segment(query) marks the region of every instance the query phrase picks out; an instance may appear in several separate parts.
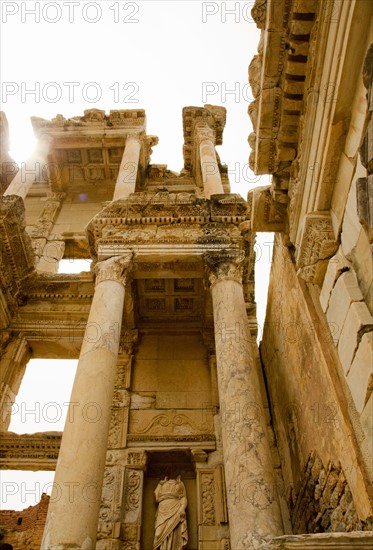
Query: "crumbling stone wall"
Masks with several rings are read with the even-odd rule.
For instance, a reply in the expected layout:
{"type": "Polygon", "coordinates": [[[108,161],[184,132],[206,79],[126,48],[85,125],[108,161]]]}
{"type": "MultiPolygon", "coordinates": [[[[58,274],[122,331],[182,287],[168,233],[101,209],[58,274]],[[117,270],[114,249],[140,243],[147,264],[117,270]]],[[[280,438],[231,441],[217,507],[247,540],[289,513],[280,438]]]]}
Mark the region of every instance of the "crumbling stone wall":
{"type": "Polygon", "coordinates": [[[316,452],[312,452],[309,458],[303,476],[303,482],[296,494],[292,493],[289,508],[291,512],[291,521],[294,534],[333,532],[366,531],[373,530],[373,516],[365,521],[359,519],[354,505],[350,489],[340,465],[336,466],[330,463],[325,467],[316,452]]]}
{"type": "Polygon", "coordinates": [[[43,492],[40,502],[37,505],[29,507],[21,511],[7,510],[0,511],[0,529],[3,536],[1,544],[7,543],[12,545],[14,550],[39,550],[45,525],[49,501],[49,496],[43,492]]]}

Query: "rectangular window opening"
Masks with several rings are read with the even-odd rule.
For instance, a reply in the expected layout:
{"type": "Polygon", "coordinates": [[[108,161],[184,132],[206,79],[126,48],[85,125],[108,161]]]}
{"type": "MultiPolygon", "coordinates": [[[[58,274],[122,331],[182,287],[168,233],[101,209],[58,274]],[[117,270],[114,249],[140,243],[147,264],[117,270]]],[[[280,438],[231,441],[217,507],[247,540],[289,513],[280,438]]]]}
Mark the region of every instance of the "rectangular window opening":
{"type": "Polygon", "coordinates": [[[12,408],[9,431],[18,434],[57,431],[63,431],[69,405],[73,382],[75,375],[78,360],[60,359],[31,359],[28,363],[19,391],[12,408]]]}
{"type": "Polygon", "coordinates": [[[60,274],[78,274],[82,272],[90,272],[92,261],[91,259],[82,259],[68,258],[64,258],[59,261],[58,272],[60,274]]]}

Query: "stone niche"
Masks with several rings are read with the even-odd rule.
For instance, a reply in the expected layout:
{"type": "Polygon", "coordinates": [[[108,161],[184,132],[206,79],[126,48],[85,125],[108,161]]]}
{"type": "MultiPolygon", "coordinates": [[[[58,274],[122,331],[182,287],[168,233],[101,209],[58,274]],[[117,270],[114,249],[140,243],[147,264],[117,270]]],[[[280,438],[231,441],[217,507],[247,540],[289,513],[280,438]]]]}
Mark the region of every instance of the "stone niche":
{"type": "Polygon", "coordinates": [[[198,546],[197,527],[197,502],[196,473],[192,463],[192,458],[190,452],[186,451],[175,450],[163,452],[156,451],[148,453],[148,466],[144,481],[143,508],[143,516],[141,538],[141,548],[144,550],[152,550],[154,537],[154,520],[156,512],[156,505],[154,492],[160,480],[166,476],[171,479],[176,479],[179,474],[185,486],[188,503],[187,511],[188,539],[188,543],[186,548],[189,550],[197,550],[198,546]]]}

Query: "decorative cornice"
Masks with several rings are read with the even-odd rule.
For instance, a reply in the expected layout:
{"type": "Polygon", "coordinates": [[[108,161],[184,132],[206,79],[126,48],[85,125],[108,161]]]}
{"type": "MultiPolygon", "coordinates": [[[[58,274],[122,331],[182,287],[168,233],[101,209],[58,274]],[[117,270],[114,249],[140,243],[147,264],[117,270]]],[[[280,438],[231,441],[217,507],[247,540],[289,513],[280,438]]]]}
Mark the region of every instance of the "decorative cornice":
{"type": "Polygon", "coordinates": [[[256,0],[251,14],[262,32],[258,55],[254,56],[249,67],[249,80],[255,99],[248,108],[253,127],[253,133],[248,137],[252,151],[250,158],[250,165],[255,174],[274,174],[271,191],[274,200],[286,206],[291,164],[297,154],[300,120],[303,109],[303,99],[306,77],[310,69],[308,58],[309,43],[315,20],[318,0],[292,2],[292,0],[282,0],[278,2],[263,0],[256,0]]]}
{"type": "Polygon", "coordinates": [[[102,282],[109,280],[118,282],[125,286],[127,278],[132,268],[133,258],[133,253],[120,257],[119,259],[114,257],[103,261],[96,264],[95,268],[96,278],[96,286],[102,282]]]}
{"type": "Polygon", "coordinates": [[[123,129],[144,127],[146,123],[146,118],[145,111],[141,109],[117,110],[110,111],[109,115],[106,115],[104,110],[92,109],[84,110],[84,115],[67,119],[61,115],[58,115],[50,121],[39,117],[30,117],[34,131],[37,136],[61,131],[66,132],[72,131],[82,133],[90,132],[93,130],[102,129],[106,131],[123,128],[123,129]]]}
{"type": "Polygon", "coordinates": [[[32,434],[25,434],[21,435],[10,432],[2,432],[0,439],[0,467],[8,469],[33,470],[55,470],[57,460],[62,436],[62,432],[48,432],[32,434]]]}

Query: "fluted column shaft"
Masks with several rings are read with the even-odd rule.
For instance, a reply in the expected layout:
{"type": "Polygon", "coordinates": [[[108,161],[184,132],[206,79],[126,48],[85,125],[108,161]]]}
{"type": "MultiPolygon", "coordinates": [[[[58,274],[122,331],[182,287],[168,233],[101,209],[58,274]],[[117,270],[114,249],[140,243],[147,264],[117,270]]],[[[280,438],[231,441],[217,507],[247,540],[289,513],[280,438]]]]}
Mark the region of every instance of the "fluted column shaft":
{"type": "Polygon", "coordinates": [[[129,195],[135,191],[140,154],[141,146],[141,141],[139,136],[135,135],[129,135],[126,140],[124,152],[118,174],[114,192],[113,200],[127,199],[129,195]]]}
{"type": "Polygon", "coordinates": [[[51,138],[45,137],[39,141],[37,148],[27,161],[23,162],[19,170],[4,193],[4,196],[9,195],[15,195],[19,196],[23,199],[25,199],[32,185],[37,177],[40,179],[43,175],[43,173],[47,174],[46,165],[47,158],[51,145],[51,138]]]}
{"type": "Polygon", "coordinates": [[[243,255],[236,253],[218,253],[205,256],[211,288],[213,307],[218,383],[222,428],[222,438],[229,521],[231,538],[231,547],[237,550],[259,549],[271,538],[282,534],[282,521],[278,501],[270,449],[267,434],[258,370],[249,328],[242,285],[242,269],[243,255]]]}
{"type": "Polygon", "coordinates": [[[215,136],[213,130],[208,127],[196,127],[196,136],[199,146],[202,177],[205,198],[210,199],[211,195],[216,194],[223,194],[224,192],[220,173],[217,161],[215,149],[215,136]]]}
{"type": "Polygon", "coordinates": [[[99,263],[96,268],[96,285],[71,396],[71,400],[60,449],[56,472],[41,549],[46,550],[91,550],[95,548],[108,436],[117,360],[124,303],[126,276],[132,262],[129,255],[118,260],[113,258],[99,263]]]}

